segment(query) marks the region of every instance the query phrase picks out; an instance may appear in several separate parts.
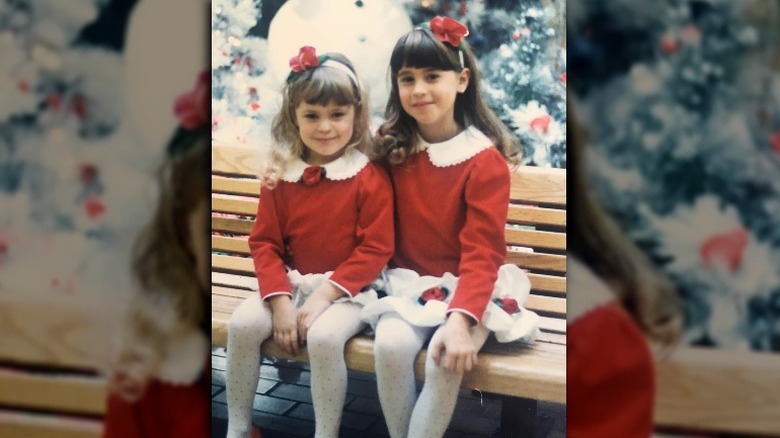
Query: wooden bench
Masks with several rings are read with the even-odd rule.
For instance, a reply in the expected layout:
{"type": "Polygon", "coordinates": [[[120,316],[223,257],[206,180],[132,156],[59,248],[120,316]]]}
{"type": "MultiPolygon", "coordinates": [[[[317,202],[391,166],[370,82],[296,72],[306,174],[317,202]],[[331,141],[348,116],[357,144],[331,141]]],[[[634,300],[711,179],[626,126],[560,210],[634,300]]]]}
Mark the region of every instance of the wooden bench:
{"type": "Polygon", "coordinates": [[[105,381],[94,368],[108,342],[105,327],[106,310],[98,306],[63,298],[45,297],[0,291],[0,436],[7,438],[97,438],[101,436],[106,394],[105,381]]]}
{"type": "MultiPolygon", "coordinates": [[[[507,261],[528,269],[532,284],[532,293],[525,305],[541,315],[541,336],[532,344],[520,343],[500,344],[492,338],[480,353],[479,365],[464,376],[462,386],[502,397],[502,428],[506,431],[530,430],[535,422],[535,401],[540,400],[565,403],[566,291],[565,229],[566,178],[564,170],[523,167],[513,174],[510,208],[506,233],[508,246],[525,249],[508,251],[507,261]]],[[[260,186],[257,178],[258,160],[256,151],[215,144],[212,149],[212,346],[226,347],[228,320],[233,311],[248,294],[257,293],[248,289],[257,285],[247,240],[256,213],[260,186]]],[[[367,372],[374,372],[373,342],[369,337],[359,336],[347,342],[346,362],[349,369],[367,372]]],[[[307,361],[305,352],[296,357],[288,355],[269,340],[262,347],[264,355],[301,361],[307,361]]],[[[422,381],[424,377],[424,351],[418,355],[415,365],[415,376],[422,381]]]]}

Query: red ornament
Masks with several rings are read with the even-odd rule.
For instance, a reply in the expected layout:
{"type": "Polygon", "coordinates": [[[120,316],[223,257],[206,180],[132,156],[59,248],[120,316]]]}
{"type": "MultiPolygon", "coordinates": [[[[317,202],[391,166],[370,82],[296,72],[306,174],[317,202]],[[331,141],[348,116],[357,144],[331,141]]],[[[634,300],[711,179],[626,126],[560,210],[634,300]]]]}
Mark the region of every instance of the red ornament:
{"type": "Polygon", "coordinates": [[[319,60],[317,57],[315,48],[311,46],[304,46],[299,49],[299,54],[289,59],[289,64],[293,72],[299,72],[311,67],[315,67],[319,65],[319,60]]]}
{"type": "Polygon", "coordinates": [[[744,252],[748,242],[748,234],[745,229],[740,228],[735,230],[711,236],[703,243],[699,249],[700,255],[703,262],[707,267],[712,267],[718,262],[725,262],[732,272],[736,270],[741,266],[744,252]]]}
{"type": "Polygon", "coordinates": [[[682,29],[680,33],[680,37],[684,42],[689,43],[698,43],[701,39],[702,36],[701,31],[697,26],[693,25],[689,25],[682,29]]]}
{"type": "Polygon", "coordinates": [[[51,93],[47,98],[47,105],[51,110],[55,111],[59,111],[61,107],[61,103],[62,99],[60,95],[57,93],[51,93]]]}
{"type": "Polygon", "coordinates": [[[421,295],[420,299],[423,303],[427,302],[431,300],[442,301],[446,298],[447,294],[446,290],[440,287],[434,287],[426,290],[421,295]]]}
{"type": "Polygon", "coordinates": [[[98,171],[96,166],[90,163],[86,163],[81,165],[79,173],[80,175],[80,180],[83,184],[88,185],[94,182],[97,176],[98,171]]]}
{"type": "Polygon", "coordinates": [[[774,152],[779,153],[780,153],[780,129],[778,129],[770,138],[770,143],[774,152]]]}
{"type": "Polygon", "coordinates": [[[174,104],[174,112],[182,127],[189,130],[195,129],[205,125],[210,117],[210,102],[211,98],[210,79],[210,73],[206,71],[202,71],[198,76],[194,88],[190,91],[179,95],[174,104]]]}
{"type": "Polygon", "coordinates": [[[501,300],[501,306],[504,311],[511,315],[515,313],[519,310],[519,306],[517,302],[514,298],[508,297],[503,297],[501,300]]]}
{"type": "Polygon", "coordinates": [[[519,31],[516,31],[512,33],[512,36],[513,40],[517,41],[518,40],[521,38],[521,35],[519,31]]]}
{"type": "Polygon", "coordinates": [[[662,37],[660,43],[660,48],[664,53],[669,54],[675,53],[679,50],[680,46],[680,41],[676,37],[667,34],[662,37]]]}
{"type": "Polygon", "coordinates": [[[567,72],[562,72],[560,75],[560,79],[565,85],[567,81],[567,72]]]}
{"type": "Polygon", "coordinates": [[[248,91],[250,95],[255,95],[257,94],[257,90],[256,87],[249,87],[248,91]]]}
{"type": "Polygon", "coordinates": [[[99,217],[105,212],[106,208],[102,201],[96,197],[90,197],[85,200],[84,206],[88,217],[93,220],[99,217]]]}
{"type": "Polygon", "coordinates": [[[73,100],[72,106],[73,110],[80,119],[84,119],[87,115],[87,106],[84,97],[80,95],[76,95],[73,100]]]}
{"type": "Polygon", "coordinates": [[[301,180],[305,185],[310,186],[318,183],[321,179],[324,173],[324,168],[320,166],[308,166],[304,171],[301,180]]]}
{"type": "Polygon", "coordinates": [[[536,118],[530,121],[530,126],[533,131],[538,132],[545,133],[548,131],[549,125],[551,121],[551,116],[547,114],[536,118]]]}
{"type": "Polygon", "coordinates": [[[469,32],[467,27],[458,21],[448,17],[438,16],[430,20],[429,24],[431,30],[436,37],[441,41],[449,44],[453,47],[458,47],[463,37],[467,36],[469,32]]]}
{"type": "Polygon", "coordinates": [[[259,110],[261,106],[258,102],[252,102],[250,105],[251,109],[255,111],[259,110]]]}

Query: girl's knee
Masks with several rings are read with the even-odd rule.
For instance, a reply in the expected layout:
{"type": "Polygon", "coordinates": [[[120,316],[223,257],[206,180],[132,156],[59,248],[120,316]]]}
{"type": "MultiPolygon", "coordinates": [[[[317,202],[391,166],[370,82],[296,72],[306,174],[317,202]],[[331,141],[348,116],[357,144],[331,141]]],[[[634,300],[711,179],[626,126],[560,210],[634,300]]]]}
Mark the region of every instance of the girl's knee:
{"type": "Polygon", "coordinates": [[[326,330],[316,330],[314,325],[307,333],[307,337],[306,341],[307,347],[310,353],[324,352],[343,351],[343,349],[345,342],[341,337],[329,332],[326,330]]]}

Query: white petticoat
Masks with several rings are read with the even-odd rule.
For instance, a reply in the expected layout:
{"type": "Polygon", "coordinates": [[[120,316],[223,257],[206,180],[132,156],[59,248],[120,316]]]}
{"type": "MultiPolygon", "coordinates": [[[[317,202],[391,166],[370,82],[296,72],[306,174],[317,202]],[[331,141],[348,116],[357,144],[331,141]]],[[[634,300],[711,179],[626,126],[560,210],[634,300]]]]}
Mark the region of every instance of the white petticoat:
{"type": "MultiPolygon", "coordinates": [[[[438,326],[445,321],[448,305],[451,301],[457,286],[458,278],[447,272],[442,277],[422,276],[409,269],[396,268],[385,271],[386,284],[384,286],[387,296],[363,306],[361,317],[374,328],[382,313],[395,312],[412,325],[426,327],[438,326]],[[442,300],[427,300],[424,304],[420,303],[423,292],[436,287],[447,290],[449,294],[442,300]]],[[[522,339],[528,341],[535,339],[539,332],[539,316],[523,306],[530,292],[530,281],[525,273],[514,264],[506,264],[500,267],[492,295],[481,320],[481,324],[494,333],[498,342],[510,342],[522,339]],[[519,310],[511,315],[501,308],[495,301],[506,297],[513,298],[517,302],[519,310]]]]}
{"type": "MultiPolygon", "coordinates": [[[[329,271],[325,273],[303,274],[296,270],[290,270],[287,274],[293,293],[293,303],[296,308],[300,308],[309,296],[325,281],[330,278],[333,272],[329,271]]],[[[353,297],[345,295],[334,302],[352,302],[365,306],[378,300],[378,291],[384,288],[384,276],[380,275],[373,283],[367,286],[360,292],[353,297]]]]}

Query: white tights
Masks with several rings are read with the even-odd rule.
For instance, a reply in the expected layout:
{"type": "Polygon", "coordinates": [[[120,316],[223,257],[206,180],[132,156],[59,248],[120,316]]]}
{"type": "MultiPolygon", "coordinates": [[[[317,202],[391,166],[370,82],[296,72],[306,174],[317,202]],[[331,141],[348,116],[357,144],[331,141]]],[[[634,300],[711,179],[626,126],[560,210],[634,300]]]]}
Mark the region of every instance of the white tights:
{"type": "MultiPolygon", "coordinates": [[[[319,316],[307,333],[307,346],[311,368],[311,388],[315,417],[315,438],[337,437],[347,388],[347,372],[344,357],[344,344],[353,336],[361,331],[365,325],[359,318],[361,306],[355,303],[344,302],[333,304],[319,316]]],[[[253,294],[236,309],[230,319],[228,331],[226,383],[228,410],[228,425],[227,438],[247,438],[251,430],[253,401],[259,377],[261,343],[272,336],[272,313],[269,305],[262,302],[258,294],[253,294]]]]}
{"type": "MultiPolygon", "coordinates": [[[[437,327],[424,328],[412,326],[395,313],[388,313],[381,316],[376,328],[375,351],[376,370],[380,402],[391,438],[434,438],[443,436],[451,419],[457,400],[462,374],[451,372],[442,367],[435,366],[429,350],[425,364],[425,383],[418,399],[416,399],[415,381],[413,369],[414,360],[426,340],[437,327]]],[[[490,332],[482,326],[477,324],[471,332],[474,349],[479,350],[484,344],[490,332]]],[[[442,335],[441,328],[433,334],[434,338],[442,335]]]]}

